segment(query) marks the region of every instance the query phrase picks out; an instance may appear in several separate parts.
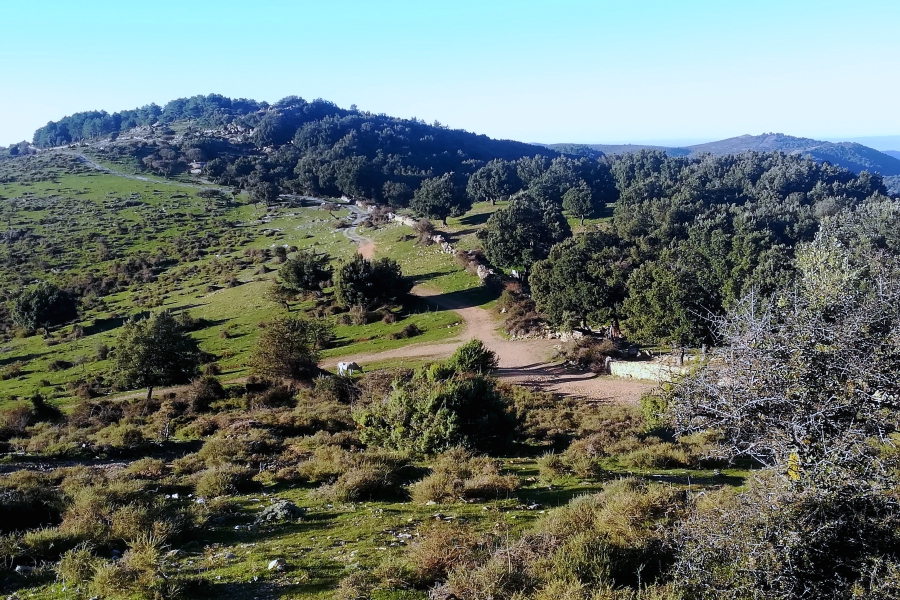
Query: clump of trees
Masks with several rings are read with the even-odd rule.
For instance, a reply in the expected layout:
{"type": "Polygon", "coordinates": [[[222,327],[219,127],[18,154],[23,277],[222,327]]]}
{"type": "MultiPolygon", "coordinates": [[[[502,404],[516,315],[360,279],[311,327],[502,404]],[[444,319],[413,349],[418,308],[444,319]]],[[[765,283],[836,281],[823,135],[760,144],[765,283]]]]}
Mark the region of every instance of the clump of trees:
{"type": "Polygon", "coordinates": [[[495,213],[489,218],[484,229],[480,230],[478,234],[484,248],[485,254],[492,264],[503,268],[520,269],[527,273],[536,262],[547,258],[553,245],[562,241],[572,233],[558,205],[551,202],[541,201],[526,193],[517,196],[510,201],[509,206],[495,213]]]}
{"type": "Polygon", "coordinates": [[[76,318],[78,313],[76,300],[74,296],[50,283],[44,282],[22,292],[14,301],[11,312],[11,317],[14,323],[29,332],[65,323],[76,318]]]}
{"type": "Polygon", "coordinates": [[[607,322],[620,312],[622,303],[626,297],[626,282],[633,258],[617,237],[607,232],[593,230],[566,240],[552,247],[547,260],[539,261],[534,267],[529,281],[537,309],[553,324],[569,328],[607,322]]]}
{"type": "Polygon", "coordinates": [[[399,263],[389,258],[369,260],[358,254],[350,260],[340,265],[334,276],[335,297],[343,306],[370,308],[399,302],[409,291],[412,284],[403,276],[399,263]]]}
{"type": "Polygon", "coordinates": [[[251,358],[251,365],[254,374],[268,380],[276,381],[285,379],[299,381],[310,380],[320,373],[318,366],[320,353],[334,338],[333,328],[328,322],[321,320],[312,320],[296,317],[278,318],[267,324],[258,338],[256,347],[251,358]]]}
{"type": "MultiPolygon", "coordinates": [[[[822,224],[830,220],[854,224],[857,234],[891,240],[893,236],[869,214],[877,213],[895,222],[881,177],[864,172],[858,175],[837,167],[779,153],[746,153],[738,156],[670,157],[661,152],[644,151],[604,160],[619,192],[611,224],[602,226],[602,236],[586,231],[578,242],[566,240],[551,255],[548,250],[534,267],[533,298],[552,326],[565,328],[580,324],[598,326],[618,317],[633,340],[650,343],[669,342],[691,345],[715,342],[712,320],[722,315],[751,289],[768,296],[794,278],[795,247],[812,240],[822,224]]],[[[520,161],[520,177],[529,183],[529,194],[543,199],[554,197],[554,162],[529,161],[520,161]]],[[[500,266],[524,263],[524,258],[509,260],[523,244],[496,244],[509,238],[514,228],[504,224],[494,232],[489,226],[484,245],[490,259],[500,266]]],[[[564,208],[574,215],[582,216],[579,207],[589,195],[581,183],[562,193],[564,208]]]]}
{"type": "Polygon", "coordinates": [[[197,372],[202,356],[197,342],[180,322],[167,310],[142,319],[132,319],[125,323],[118,336],[114,351],[114,376],[118,386],[125,389],[148,387],[147,398],[152,398],[153,387],[188,383],[197,372]]]}

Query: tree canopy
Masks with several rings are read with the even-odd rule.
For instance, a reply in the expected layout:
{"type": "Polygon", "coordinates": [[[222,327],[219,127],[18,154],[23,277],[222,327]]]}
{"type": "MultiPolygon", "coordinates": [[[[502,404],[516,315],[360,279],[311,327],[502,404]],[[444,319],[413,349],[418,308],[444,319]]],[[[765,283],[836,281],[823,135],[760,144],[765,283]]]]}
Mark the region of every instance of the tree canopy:
{"type": "Polygon", "coordinates": [[[398,263],[390,258],[384,258],[371,261],[358,254],[350,260],[341,264],[335,274],[335,296],[344,306],[360,306],[366,309],[399,301],[411,288],[411,284],[403,275],[398,263]]]}
{"type": "Polygon", "coordinates": [[[578,326],[595,326],[603,324],[619,314],[626,295],[626,280],[631,268],[632,258],[615,235],[595,230],[568,239],[554,246],[547,259],[536,263],[529,279],[533,298],[539,310],[553,326],[566,329],[578,326]]]}
{"type": "Polygon", "coordinates": [[[553,245],[561,241],[570,235],[570,229],[559,207],[555,204],[539,201],[528,194],[522,194],[511,199],[508,207],[494,213],[479,233],[487,258],[495,265],[505,268],[521,268],[528,272],[534,263],[547,257],[553,245]]]}
{"type": "Polygon", "coordinates": [[[309,380],[319,374],[318,365],[320,352],[334,337],[332,327],[324,321],[290,317],[277,319],[267,324],[259,336],[256,347],[251,358],[253,373],[269,380],[287,379],[296,380],[309,380]]]}
{"type": "Polygon", "coordinates": [[[70,294],[47,282],[43,282],[22,292],[14,301],[11,314],[14,323],[28,331],[33,331],[40,328],[45,328],[65,323],[77,317],[78,312],[75,298],[70,294]]]}
{"type": "Polygon", "coordinates": [[[285,289],[295,292],[305,292],[316,291],[321,288],[321,284],[331,279],[332,273],[329,256],[325,254],[317,254],[310,250],[299,251],[294,257],[288,259],[279,270],[279,276],[285,289]]]}
{"type": "Polygon", "coordinates": [[[439,219],[446,225],[447,216],[460,216],[471,208],[471,202],[462,189],[455,181],[455,174],[451,172],[438,177],[426,179],[423,181],[410,202],[410,208],[415,211],[421,216],[433,219],[439,219]]]}
{"type": "Polygon", "coordinates": [[[183,384],[189,382],[196,373],[200,362],[201,355],[197,341],[188,332],[167,310],[142,319],[133,319],[126,322],[118,335],[114,351],[115,375],[118,386],[128,389],[147,387],[149,398],[155,386],[183,384]]]}

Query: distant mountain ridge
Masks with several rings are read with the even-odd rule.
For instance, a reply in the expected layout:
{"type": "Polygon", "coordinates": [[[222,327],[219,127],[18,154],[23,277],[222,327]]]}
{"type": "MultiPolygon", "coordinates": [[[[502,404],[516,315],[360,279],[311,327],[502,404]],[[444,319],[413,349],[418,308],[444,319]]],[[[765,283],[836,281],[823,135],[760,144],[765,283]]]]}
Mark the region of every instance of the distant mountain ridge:
{"type": "MultiPolygon", "coordinates": [[[[863,171],[877,172],[885,176],[900,176],[900,152],[882,152],[855,142],[842,142],[836,143],[792,136],[779,133],[767,133],[760,135],[745,135],[707,143],[683,147],[671,147],[644,145],[624,145],[590,144],[583,147],[608,154],[623,154],[647,149],[664,151],[671,156],[696,156],[706,153],[717,155],[738,154],[749,151],[766,152],[779,151],[788,154],[796,154],[810,157],[816,161],[829,163],[846,168],[856,173],[863,171]]],[[[559,146],[574,146],[570,144],[551,144],[547,146],[554,150],[559,146]]]]}

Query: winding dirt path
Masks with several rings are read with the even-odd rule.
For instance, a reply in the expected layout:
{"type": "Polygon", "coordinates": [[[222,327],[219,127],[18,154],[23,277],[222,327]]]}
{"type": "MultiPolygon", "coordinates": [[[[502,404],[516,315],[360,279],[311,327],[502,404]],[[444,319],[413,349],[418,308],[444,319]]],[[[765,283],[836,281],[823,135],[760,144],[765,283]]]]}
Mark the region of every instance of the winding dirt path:
{"type": "Polygon", "coordinates": [[[557,341],[545,339],[511,340],[504,338],[498,331],[499,324],[492,312],[467,303],[462,295],[441,293],[427,287],[417,286],[411,292],[441,309],[456,312],[465,321],[465,327],[459,337],[440,343],[415,344],[381,352],[356,354],[326,361],[322,367],[334,367],[339,361],[363,364],[405,358],[443,359],[449,357],[461,344],[472,339],[481,339],[487,348],[498,354],[499,367],[494,375],[510,382],[550,392],[598,401],[626,404],[637,403],[643,393],[655,387],[652,382],[599,377],[591,373],[570,371],[550,360],[557,341]]]}

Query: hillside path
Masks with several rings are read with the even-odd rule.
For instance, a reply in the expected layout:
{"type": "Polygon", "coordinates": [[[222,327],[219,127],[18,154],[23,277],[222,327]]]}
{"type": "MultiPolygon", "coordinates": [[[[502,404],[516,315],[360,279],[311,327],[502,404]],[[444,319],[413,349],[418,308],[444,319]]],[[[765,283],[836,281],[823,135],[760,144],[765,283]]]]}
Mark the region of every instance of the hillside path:
{"type": "Polygon", "coordinates": [[[495,373],[497,377],[513,383],[545,391],[597,401],[627,404],[637,403],[643,394],[654,387],[652,382],[599,377],[590,372],[574,372],[552,362],[551,357],[557,341],[546,339],[508,340],[498,332],[499,323],[491,311],[466,303],[464,294],[444,294],[422,286],[415,286],[411,293],[441,309],[456,312],[463,319],[465,326],[459,337],[445,342],[414,344],[382,352],[364,353],[326,360],[322,366],[331,369],[339,362],[357,362],[364,367],[367,363],[408,358],[441,360],[447,358],[462,344],[472,339],[479,339],[499,357],[499,367],[495,373]]]}

